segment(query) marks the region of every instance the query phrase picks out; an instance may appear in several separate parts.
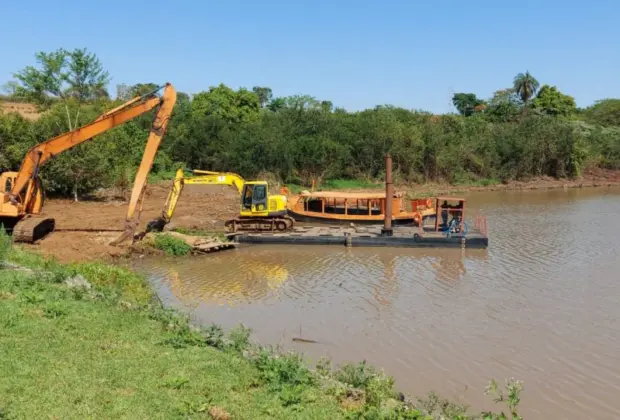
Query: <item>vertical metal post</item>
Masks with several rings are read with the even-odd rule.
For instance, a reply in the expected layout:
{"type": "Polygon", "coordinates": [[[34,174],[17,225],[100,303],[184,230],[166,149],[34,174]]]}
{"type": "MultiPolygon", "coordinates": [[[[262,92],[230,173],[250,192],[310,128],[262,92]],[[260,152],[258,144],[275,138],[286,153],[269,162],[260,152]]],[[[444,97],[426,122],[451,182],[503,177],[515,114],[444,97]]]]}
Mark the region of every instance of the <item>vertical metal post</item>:
{"type": "Polygon", "coordinates": [[[391,156],[388,152],[386,155],[386,177],[385,181],[386,185],[386,201],[384,219],[384,226],[382,230],[382,236],[392,236],[393,232],[392,227],[393,197],[392,170],[392,160],[391,156]]]}

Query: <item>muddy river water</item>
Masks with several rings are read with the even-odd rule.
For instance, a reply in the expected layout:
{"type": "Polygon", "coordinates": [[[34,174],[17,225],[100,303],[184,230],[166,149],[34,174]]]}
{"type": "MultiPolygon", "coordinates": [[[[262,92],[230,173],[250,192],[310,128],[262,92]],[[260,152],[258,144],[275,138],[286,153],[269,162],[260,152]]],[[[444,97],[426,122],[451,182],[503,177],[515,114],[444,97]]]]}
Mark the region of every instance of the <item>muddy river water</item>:
{"type": "Polygon", "coordinates": [[[479,410],[494,407],[483,391],[488,380],[494,378],[501,382],[510,377],[525,381],[521,407],[525,418],[620,418],[620,189],[571,189],[545,191],[472,193],[467,196],[470,209],[479,210],[488,217],[490,244],[487,250],[348,248],[336,246],[287,246],[255,245],[201,257],[177,259],[142,259],[135,267],[147,273],[166,304],[189,311],[194,320],[231,327],[241,323],[253,329],[256,341],[300,350],[313,362],[326,355],[335,363],[366,360],[395,377],[397,387],[408,394],[423,395],[432,390],[479,410]],[[292,342],[293,336],[319,341],[315,344],[292,342]]]}

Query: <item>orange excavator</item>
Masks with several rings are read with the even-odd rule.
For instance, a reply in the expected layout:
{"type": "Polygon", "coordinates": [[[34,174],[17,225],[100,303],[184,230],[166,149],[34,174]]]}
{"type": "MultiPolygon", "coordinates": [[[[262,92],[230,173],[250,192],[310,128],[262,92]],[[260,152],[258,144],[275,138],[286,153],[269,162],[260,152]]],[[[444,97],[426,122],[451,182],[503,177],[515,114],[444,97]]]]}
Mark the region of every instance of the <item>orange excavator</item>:
{"type": "Polygon", "coordinates": [[[46,216],[41,212],[44,204],[44,191],[39,175],[40,167],[51,158],[153,109],[157,108],[143,156],[135,180],[126,217],[124,231],[112,244],[116,245],[132,237],[139,222],[139,210],[136,218],[136,210],[142,203],[148,175],[151,169],[155,156],[167,127],[176,99],[176,91],[170,83],[166,83],[163,94],[159,97],[157,93],[161,87],[147,94],[135,98],[103,114],[94,121],[81,127],[48,140],[35,146],[28,151],[20,167],[18,172],[0,172],[0,223],[8,230],[12,230],[14,242],[34,242],[55,230],[55,219],[46,216]]]}

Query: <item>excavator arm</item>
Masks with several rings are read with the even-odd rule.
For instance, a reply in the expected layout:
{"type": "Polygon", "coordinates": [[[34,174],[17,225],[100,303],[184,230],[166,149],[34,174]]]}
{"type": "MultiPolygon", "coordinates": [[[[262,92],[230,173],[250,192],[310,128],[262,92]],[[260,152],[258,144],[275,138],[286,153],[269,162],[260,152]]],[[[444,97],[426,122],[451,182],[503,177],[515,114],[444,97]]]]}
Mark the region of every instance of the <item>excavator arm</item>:
{"type": "MultiPolygon", "coordinates": [[[[151,93],[142,97],[135,98],[119,107],[105,113],[96,120],[86,125],[48,140],[35,146],[29,150],[23,160],[12,188],[11,194],[15,199],[19,195],[34,177],[38,175],[39,168],[51,158],[80,144],[89,140],[93,137],[124,123],[156,107],[161,103],[161,99],[151,93]]],[[[167,88],[172,89],[169,84],[167,88]]]]}
{"type": "Polygon", "coordinates": [[[152,167],[156,153],[167,128],[176,100],[176,92],[169,83],[166,88],[162,97],[162,102],[154,118],[145,150],[144,154],[135,179],[126,218],[125,229],[122,235],[121,235],[110,244],[117,245],[130,238],[133,242],[133,237],[135,230],[139,223],[139,216],[142,209],[142,205],[148,174],[152,167]],[[140,207],[136,216],[136,211],[138,204],[140,207]]]}
{"type": "Polygon", "coordinates": [[[219,172],[200,170],[193,170],[193,174],[200,174],[203,176],[195,176],[184,179],[184,182],[188,184],[198,184],[203,185],[207,184],[228,185],[235,186],[241,195],[245,181],[241,176],[235,173],[227,172],[219,172]]]}
{"type": "MultiPolygon", "coordinates": [[[[116,108],[105,113],[94,121],[75,130],[63,134],[39,144],[28,151],[16,176],[9,194],[9,200],[27,214],[38,213],[40,209],[32,203],[36,202],[36,193],[39,169],[47,161],[60,153],[68,150],[157,107],[158,109],[152,125],[143,157],[134,184],[126,219],[126,229],[124,237],[127,233],[127,227],[135,225],[134,215],[138,204],[142,198],[148,174],[152,166],[159,145],[167,127],[176,99],[176,91],[170,83],[166,83],[165,89],[162,97],[155,96],[155,92],[135,98],[116,108]]],[[[122,237],[114,241],[118,243],[122,242],[122,237]]]]}
{"type": "Polygon", "coordinates": [[[241,195],[245,181],[240,175],[234,173],[226,172],[227,173],[199,170],[193,170],[193,174],[199,174],[202,176],[185,177],[183,169],[178,169],[174,178],[172,186],[165,203],[160,217],[151,221],[147,225],[147,231],[162,231],[164,226],[169,223],[175,211],[177,203],[179,199],[185,184],[202,185],[208,185],[210,184],[235,186],[241,195]]]}

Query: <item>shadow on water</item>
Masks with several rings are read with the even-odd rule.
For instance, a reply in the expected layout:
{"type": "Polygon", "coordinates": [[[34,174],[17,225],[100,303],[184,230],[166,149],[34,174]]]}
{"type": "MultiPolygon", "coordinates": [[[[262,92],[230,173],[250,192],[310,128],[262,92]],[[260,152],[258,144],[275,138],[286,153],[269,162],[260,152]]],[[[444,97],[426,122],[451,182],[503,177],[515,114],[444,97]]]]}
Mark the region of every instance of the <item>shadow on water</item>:
{"type": "Polygon", "coordinates": [[[144,259],[135,266],[147,273],[165,303],[188,311],[196,321],[232,327],[240,323],[252,328],[257,340],[303,351],[312,361],[327,355],[336,363],[366,359],[396,377],[398,387],[417,396],[433,390],[479,409],[490,408],[489,400],[482,393],[488,379],[514,377],[526,381],[523,405],[525,418],[615,418],[620,416],[620,337],[619,276],[620,225],[614,222],[620,211],[620,190],[586,190],[477,193],[467,196],[471,211],[479,210],[488,217],[490,244],[489,250],[353,248],[333,246],[249,246],[203,257],[176,259],[144,259]],[[293,336],[319,341],[313,344],[292,342],[293,336]]]}

